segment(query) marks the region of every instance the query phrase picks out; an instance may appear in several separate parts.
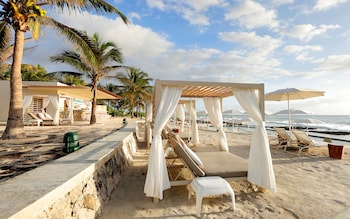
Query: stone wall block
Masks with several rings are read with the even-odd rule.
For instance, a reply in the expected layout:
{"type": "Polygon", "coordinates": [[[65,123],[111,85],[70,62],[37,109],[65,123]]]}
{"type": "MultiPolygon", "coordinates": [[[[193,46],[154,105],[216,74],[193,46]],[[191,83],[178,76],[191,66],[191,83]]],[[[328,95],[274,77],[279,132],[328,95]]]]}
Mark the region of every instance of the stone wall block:
{"type": "Polygon", "coordinates": [[[47,219],[90,219],[97,218],[97,216],[101,214],[102,207],[109,199],[111,194],[118,185],[126,168],[131,164],[137,145],[133,135],[131,132],[129,136],[124,136],[124,140],[117,144],[115,150],[110,151],[100,159],[96,159],[94,166],[88,166],[79,173],[81,177],[69,178],[67,182],[45,194],[40,201],[49,201],[45,207],[35,203],[32,204],[23,209],[19,209],[16,215],[24,215],[29,216],[26,218],[47,219]]]}
{"type": "Polygon", "coordinates": [[[77,186],[72,190],[68,193],[68,197],[69,196],[68,198],[72,201],[70,202],[75,203],[77,201],[78,197],[82,195],[82,191],[81,187],[82,188],[80,184],[79,186],[77,186]]]}
{"type": "Polygon", "coordinates": [[[87,209],[95,210],[97,209],[96,198],[93,194],[89,194],[85,195],[85,196],[83,200],[83,204],[84,208],[89,208],[87,209]]]}
{"type": "Polygon", "coordinates": [[[59,218],[70,218],[72,210],[72,206],[68,195],[65,195],[65,196],[57,200],[50,208],[43,212],[43,217],[46,218],[58,219],[59,218]]]}

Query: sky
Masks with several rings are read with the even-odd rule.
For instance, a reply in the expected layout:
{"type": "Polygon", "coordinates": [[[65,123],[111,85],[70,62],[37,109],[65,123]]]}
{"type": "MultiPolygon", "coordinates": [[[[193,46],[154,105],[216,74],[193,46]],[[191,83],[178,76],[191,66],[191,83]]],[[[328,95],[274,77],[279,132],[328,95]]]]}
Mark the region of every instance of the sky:
{"type": "MultiPolygon", "coordinates": [[[[69,26],[87,31],[90,36],[97,32],[104,41],[113,41],[118,45],[124,57],[124,65],[138,67],[153,79],[248,83],[264,83],[266,93],[285,88],[306,88],[325,91],[325,96],[301,100],[290,101],[291,108],[303,110],[315,114],[331,115],[336,114],[350,115],[350,27],[349,16],[350,0],[313,0],[307,1],[285,0],[267,0],[263,1],[243,0],[133,0],[108,0],[108,2],[120,10],[129,20],[129,24],[124,24],[118,16],[98,15],[86,12],[68,12],[48,11],[48,15],[69,26]]],[[[51,63],[48,58],[73,46],[49,29],[45,29],[37,42],[31,43],[35,48],[25,53],[23,63],[38,64],[46,68],[48,72],[71,69],[67,65],[51,63]]],[[[273,113],[287,108],[287,102],[265,101],[266,112],[273,113]]],[[[242,110],[233,99],[224,101],[223,110],[242,110]]]]}

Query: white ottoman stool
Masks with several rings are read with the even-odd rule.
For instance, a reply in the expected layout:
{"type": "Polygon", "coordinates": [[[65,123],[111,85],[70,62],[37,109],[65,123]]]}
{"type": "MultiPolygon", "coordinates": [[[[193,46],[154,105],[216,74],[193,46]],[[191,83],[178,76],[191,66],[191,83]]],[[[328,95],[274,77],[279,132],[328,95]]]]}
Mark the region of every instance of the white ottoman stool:
{"type": "Polygon", "coordinates": [[[196,213],[199,218],[201,214],[201,209],[202,201],[203,197],[209,195],[216,195],[227,194],[231,195],[233,207],[233,212],[235,209],[235,197],[234,192],[232,188],[228,182],[222,178],[217,176],[210,176],[206,177],[198,177],[192,180],[191,184],[190,184],[193,190],[196,194],[196,213]]]}

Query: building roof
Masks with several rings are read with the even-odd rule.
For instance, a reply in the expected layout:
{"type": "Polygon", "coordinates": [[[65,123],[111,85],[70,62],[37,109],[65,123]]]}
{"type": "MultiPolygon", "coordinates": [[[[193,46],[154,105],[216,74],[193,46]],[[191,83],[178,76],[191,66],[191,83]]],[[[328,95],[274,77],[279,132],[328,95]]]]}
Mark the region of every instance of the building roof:
{"type": "MultiPolygon", "coordinates": [[[[74,86],[60,85],[56,86],[50,85],[35,85],[24,84],[23,89],[28,91],[31,93],[45,94],[45,92],[47,92],[51,94],[55,94],[65,96],[71,96],[79,99],[90,100],[92,99],[93,95],[93,93],[90,87],[84,86],[74,86]]],[[[97,89],[96,98],[99,99],[120,99],[121,97],[109,91],[99,88],[97,89]]]]}

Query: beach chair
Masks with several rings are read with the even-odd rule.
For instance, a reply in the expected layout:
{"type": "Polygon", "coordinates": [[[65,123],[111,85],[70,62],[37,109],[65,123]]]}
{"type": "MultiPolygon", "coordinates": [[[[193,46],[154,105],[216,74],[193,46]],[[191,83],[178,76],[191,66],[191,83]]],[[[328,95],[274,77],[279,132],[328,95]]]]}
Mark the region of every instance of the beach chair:
{"type": "Polygon", "coordinates": [[[285,150],[287,150],[288,147],[298,147],[298,141],[294,135],[292,134],[294,133],[288,133],[284,128],[274,127],[274,130],[277,134],[279,143],[278,147],[281,148],[282,148],[285,150]]]}
{"type": "Polygon", "coordinates": [[[181,142],[176,138],[169,138],[169,143],[174,150],[178,157],[184,165],[184,167],[173,180],[170,180],[171,186],[186,185],[190,183],[192,179],[197,177],[216,176],[222,177],[228,181],[239,181],[247,179],[248,171],[248,161],[240,157],[229,152],[223,151],[197,152],[193,151],[185,145],[185,142],[181,142]],[[192,176],[188,179],[179,179],[184,170],[188,169],[192,176]]]}
{"type": "Polygon", "coordinates": [[[299,150],[298,152],[298,156],[300,156],[301,152],[302,151],[311,147],[324,146],[326,146],[326,144],[324,143],[317,142],[311,139],[308,135],[308,134],[303,131],[299,130],[294,130],[292,131],[296,138],[297,138],[299,150]]]}
{"type": "Polygon", "coordinates": [[[42,113],[37,113],[37,115],[42,121],[42,125],[53,125],[53,119],[49,114],[45,112],[40,112],[42,113]]]}
{"type": "Polygon", "coordinates": [[[43,121],[43,120],[37,117],[34,113],[30,112],[28,112],[28,116],[31,118],[28,118],[27,123],[27,125],[33,124],[34,122],[37,126],[41,126],[40,125],[43,121]]]}

